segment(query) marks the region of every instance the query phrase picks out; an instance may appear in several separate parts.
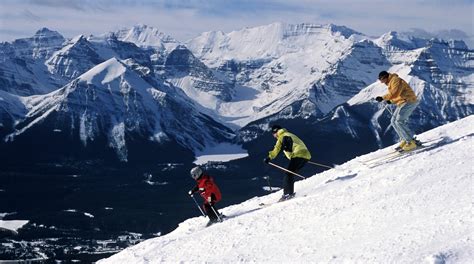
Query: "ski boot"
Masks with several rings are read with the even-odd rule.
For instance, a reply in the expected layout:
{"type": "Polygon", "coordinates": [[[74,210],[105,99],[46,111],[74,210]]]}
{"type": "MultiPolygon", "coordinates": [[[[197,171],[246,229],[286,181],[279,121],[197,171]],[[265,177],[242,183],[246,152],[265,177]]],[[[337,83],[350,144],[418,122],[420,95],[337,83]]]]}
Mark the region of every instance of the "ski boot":
{"type": "Polygon", "coordinates": [[[221,222],[217,219],[211,219],[211,221],[210,219],[206,225],[206,227],[208,227],[216,223],[221,222]]]}
{"type": "Polygon", "coordinates": [[[285,201],[290,199],[294,197],[295,195],[295,193],[291,193],[293,194],[285,194],[277,201],[280,202],[285,201]]]}
{"type": "Polygon", "coordinates": [[[399,145],[400,146],[398,146],[394,149],[397,151],[402,151],[403,147],[408,143],[404,140],[402,140],[399,145]]]}
{"type": "Polygon", "coordinates": [[[406,144],[402,147],[402,152],[405,152],[413,150],[417,148],[418,146],[415,141],[416,140],[412,140],[406,144]]]}

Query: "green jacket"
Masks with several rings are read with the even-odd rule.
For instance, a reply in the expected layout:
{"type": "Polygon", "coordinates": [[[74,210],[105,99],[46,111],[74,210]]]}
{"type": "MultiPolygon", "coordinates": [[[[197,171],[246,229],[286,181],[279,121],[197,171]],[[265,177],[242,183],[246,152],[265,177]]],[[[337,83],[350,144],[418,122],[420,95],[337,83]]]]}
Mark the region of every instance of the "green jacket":
{"type": "Polygon", "coordinates": [[[279,153],[282,148],[283,140],[284,137],[287,136],[291,137],[293,144],[291,153],[290,151],[283,151],[285,155],[288,159],[297,158],[303,158],[309,160],[311,159],[311,155],[309,151],[301,139],[300,139],[295,135],[289,132],[285,129],[280,129],[277,133],[277,141],[275,145],[273,150],[269,152],[268,156],[270,159],[274,159],[279,153]]]}

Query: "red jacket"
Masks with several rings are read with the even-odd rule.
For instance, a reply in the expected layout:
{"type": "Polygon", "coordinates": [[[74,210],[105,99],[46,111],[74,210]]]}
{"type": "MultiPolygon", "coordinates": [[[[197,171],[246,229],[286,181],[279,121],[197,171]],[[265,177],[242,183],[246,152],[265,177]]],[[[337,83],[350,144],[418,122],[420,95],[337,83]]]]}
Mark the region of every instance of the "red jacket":
{"type": "Polygon", "coordinates": [[[212,177],[208,175],[202,175],[201,177],[197,179],[197,186],[198,188],[202,188],[205,190],[200,192],[201,196],[207,201],[208,197],[214,195],[213,201],[218,203],[221,199],[221,193],[218,187],[215,183],[212,177]]]}

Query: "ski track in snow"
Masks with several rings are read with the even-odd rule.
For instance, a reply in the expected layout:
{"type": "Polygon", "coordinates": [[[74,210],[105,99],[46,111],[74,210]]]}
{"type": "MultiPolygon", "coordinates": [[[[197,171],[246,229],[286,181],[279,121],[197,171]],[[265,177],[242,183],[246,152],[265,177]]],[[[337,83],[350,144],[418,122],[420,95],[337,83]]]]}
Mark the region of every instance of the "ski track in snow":
{"type": "Polygon", "coordinates": [[[359,157],[333,169],[296,183],[295,188],[297,195],[294,199],[264,207],[259,206],[260,202],[270,204],[279,198],[281,191],[262,197],[256,197],[244,202],[219,210],[229,217],[224,222],[205,228],[207,221],[204,217],[197,217],[186,220],[174,231],[164,236],[147,240],[98,263],[172,263],[181,262],[232,263],[239,262],[260,263],[265,262],[284,263],[470,263],[474,259],[472,205],[473,146],[474,132],[474,115],[427,132],[418,137],[423,141],[443,137],[449,139],[438,147],[370,169],[359,162],[389,152],[394,146],[359,157]]]}

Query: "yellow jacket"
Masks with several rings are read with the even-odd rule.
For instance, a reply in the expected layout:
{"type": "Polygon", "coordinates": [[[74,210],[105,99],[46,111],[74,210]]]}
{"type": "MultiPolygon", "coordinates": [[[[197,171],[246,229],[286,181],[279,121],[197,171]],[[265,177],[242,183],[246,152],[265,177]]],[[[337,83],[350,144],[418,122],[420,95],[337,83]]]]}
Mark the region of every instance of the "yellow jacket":
{"type": "Polygon", "coordinates": [[[396,74],[392,73],[394,74],[389,74],[388,93],[382,97],[385,100],[389,100],[393,103],[399,105],[404,104],[402,103],[408,102],[413,103],[417,101],[417,96],[407,82],[402,79],[396,74]]]}
{"type": "Polygon", "coordinates": [[[279,129],[277,133],[277,141],[275,145],[273,150],[269,152],[269,155],[268,155],[270,159],[274,159],[279,153],[282,147],[283,139],[286,136],[292,137],[291,138],[293,142],[293,147],[291,152],[287,151],[283,151],[285,155],[288,159],[297,158],[303,158],[309,160],[311,159],[311,155],[307,148],[301,139],[300,139],[295,135],[291,133],[287,132],[287,130],[285,129],[279,129]]]}

